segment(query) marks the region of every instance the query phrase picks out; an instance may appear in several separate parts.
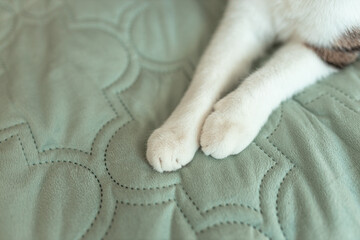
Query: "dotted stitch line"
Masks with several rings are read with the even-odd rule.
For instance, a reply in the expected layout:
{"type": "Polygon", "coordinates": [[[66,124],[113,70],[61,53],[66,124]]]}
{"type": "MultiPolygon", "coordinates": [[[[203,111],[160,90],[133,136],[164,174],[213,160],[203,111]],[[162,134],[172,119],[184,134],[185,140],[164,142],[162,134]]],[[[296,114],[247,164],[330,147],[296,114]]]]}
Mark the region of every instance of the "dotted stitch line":
{"type": "Polygon", "coordinates": [[[338,92],[347,97],[351,100],[358,102],[360,101],[360,99],[358,99],[350,95],[344,91],[336,87],[331,84],[327,83],[322,83],[325,85],[333,89],[338,92]]]}
{"type": "MultiPolygon", "coordinates": [[[[260,229],[250,224],[239,221],[229,221],[225,222],[222,222],[206,228],[196,233],[196,234],[200,234],[214,227],[227,224],[239,224],[250,227],[254,229],[266,237],[266,238],[271,239],[269,236],[260,229]]],[[[267,171],[264,175],[261,181],[259,189],[259,199],[261,196],[260,193],[261,185],[263,181],[264,178],[269,171],[274,168],[274,166],[278,163],[262,149],[259,145],[255,143],[255,145],[259,147],[271,160],[275,162],[275,164],[270,168],[267,171]]],[[[280,125],[283,114],[283,111],[281,106],[280,105],[281,112],[279,120],[276,127],[275,128],[272,132],[267,138],[269,140],[268,138],[274,134],[280,125]]],[[[240,204],[239,206],[245,207],[255,211],[255,212],[259,212],[259,210],[256,209],[252,207],[240,204]]],[[[216,208],[216,206],[212,208],[207,210],[208,211],[209,211],[214,208],[216,208]]],[[[260,213],[262,214],[261,205],[260,207],[260,213]]],[[[230,206],[230,204],[226,204],[225,206],[230,206]]],[[[260,204],[261,202],[260,198],[259,200],[260,204]]],[[[220,204],[219,206],[224,206],[220,204]]],[[[190,199],[192,202],[191,198],[190,199]]],[[[196,206],[194,203],[193,204],[196,206]]]]}
{"type": "Polygon", "coordinates": [[[101,239],[102,240],[104,240],[107,235],[108,235],[111,228],[114,222],[118,206],[118,202],[119,203],[117,199],[115,205],[115,206],[112,218],[110,224],[107,229],[104,235],[101,239]]]}
{"type": "Polygon", "coordinates": [[[218,208],[225,207],[239,207],[246,208],[255,212],[259,213],[259,209],[258,211],[256,208],[246,205],[239,203],[241,204],[237,203],[228,203],[224,204],[220,204],[204,211],[204,212],[201,213],[203,214],[207,214],[207,213],[212,211],[218,208]]]}
{"type": "Polygon", "coordinates": [[[199,208],[192,199],[183,186],[181,184],[181,187],[185,194],[192,204],[196,209],[198,211],[202,214],[199,208]]]}
{"type": "Polygon", "coordinates": [[[217,209],[217,208],[233,206],[234,207],[241,207],[249,209],[256,212],[260,212],[258,210],[251,206],[239,203],[231,203],[221,204],[211,207],[210,208],[205,210],[206,211],[201,211],[199,207],[198,207],[190,196],[182,185],[181,186],[181,187],[189,200],[196,209],[202,215],[206,214],[217,209]]]}
{"type": "MultiPolygon", "coordinates": [[[[279,121],[274,131],[266,138],[271,145],[283,156],[292,164],[292,166],[282,180],[282,181],[279,186],[278,193],[279,193],[281,189],[282,183],[288,175],[290,171],[292,171],[296,166],[290,159],[287,155],[285,155],[272,141],[271,143],[270,137],[276,132],[280,125],[282,121],[283,117],[283,109],[281,104],[281,108],[280,110],[281,112],[279,121]]],[[[285,239],[286,239],[285,232],[284,234],[283,228],[280,221],[279,216],[278,209],[279,211],[278,204],[278,195],[277,193],[276,206],[275,205],[276,214],[277,218],[280,229],[285,239]]]]}
{"type": "Polygon", "coordinates": [[[8,130],[8,129],[23,125],[26,125],[28,128],[32,137],[33,141],[34,144],[38,153],[39,153],[39,152],[36,141],[35,140],[34,136],[29,124],[26,122],[22,122],[24,123],[19,123],[2,129],[0,129],[0,133],[1,132],[8,130]]]}
{"type": "Polygon", "coordinates": [[[358,111],[350,107],[342,101],[340,100],[336,97],[329,93],[326,93],[322,94],[315,98],[303,104],[307,105],[314,102],[318,100],[326,95],[333,99],[342,105],[346,108],[353,112],[357,114],[359,113],[358,111]]]}
{"type": "MultiPolygon", "coordinates": [[[[277,192],[279,193],[281,189],[282,185],[282,183],[288,175],[296,166],[283,152],[281,152],[279,148],[274,145],[274,144],[269,141],[286,159],[288,159],[292,165],[292,166],[288,171],[282,180],[282,182],[280,184],[277,192]]],[[[277,193],[276,206],[275,205],[276,214],[279,226],[283,235],[285,238],[286,240],[285,234],[283,230],[284,229],[282,225],[281,224],[279,217],[278,199],[278,194],[277,193]]]]}
{"type": "Polygon", "coordinates": [[[260,182],[259,189],[259,207],[261,215],[263,215],[262,200],[262,194],[261,194],[264,182],[264,180],[268,173],[275,168],[275,167],[278,163],[265,151],[262,147],[255,142],[253,143],[267,156],[272,160],[275,164],[272,165],[265,173],[262,178],[260,182]]]}
{"type": "Polygon", "coordinates": [[[41,154],[46,153],[51,151],[62,150],[66,150],[79,152],[88,155],[92,155],[92,151],[95,140],[99,132],[108,124],[112,121],[116,119],[116,118],[110,120],[106,123],[103,126],[98,132],[95,137],[94,142],[93,140],[92,146],[90,152],[85,151],[80,149],[70,148],[62,148],[60,147],[50,148],[39,151],[35,138],[30,126],[27,122],[19,123],[6,128],[0,129],[0,132],[2,132],[15,127],[23,125],[26,125],[28,128],[34,144],[38,153],[41,154]]]}
{"type": "MultiPolygon", "coordinates": [[[[116,118],[111,119],[104,124],[99,130],[96,134],[94,140],[93,140],[91,145],[90,152],[84,150],[72,148],[66,148],[58,147],[45,149],[41,151],[39,151],[38,145],[29,123],[25,122],[16,124],[6,128],[0,129],[0,132],[7,130],[14,127],[26,124],[29,130],[35,146],[38,153],[42,154],[50,151],[61,150],[67,150],[79,152],[87,155],[91,155],[93,154],[94,144],[100,132],[109,124],[113,121],[117,119],[118,117],[114,117],[116,118]]],[[[114,112],[117,116],[118,116],[118,114],[106,95],[102,89],[102,93],[110,107],[114,112]]],[[[120,102],[121,102],[125,109],[132,119],[133,119],[132,115],[128,109],[119,97],[120,102]]]]}
{"type": "MultiPolygon", "coordinates": [[[[0,144],[6,142],[11,139],[15,137],[16,136],[17,136],[17,140],[18,140],[22,149],[23,154],[27,164],[29,167],[29,162],[27,156],[26,156],[24,148],[21,140],[19,136],[20,135],[15,134],[17,135],[11,135],[11,136],[6,138],[1,141],[0,140],[0,144]]],[[[19,123],[18,125],[20,125],[19,123]]],[[[10,126],[9,128],[11,128],[10,126]]]]}
{"type": "MultiPolygon", "coordinates": [[[[35,146],[36,150],[38,153],[42,153],[46,151],[47,150],[40,152],[36,141],[33,133],[29,123],[27,122],[21,122],[23,123],[19,123],[6,128],[0,129],[0,132],[22,125],[26,125],[27,126],[29,130],[35,146]]],[[[3,63],[4,68],[7,74],[8,71],[6,65],[3,63]]],[[[71,149],[71,150],[75,150],[82,152],[84,151],[76,149],[71,149]]],[[[65,148],[56,148],[59,149],[70,150],[65,148]]],[[[22,142],[20,141],[22,148],[23,148],[22,142]]],[[[25,151],[24,154],[25,156],[25,151]]],[[[84,153],[86,153],[85,151],[84,153]]]]}
{"type": "Polygon", "coordinates": [[[56,148],[51,148],[45,149],[39,152],[41,154],[53,151],[60,150],[65,150],[78,152],[88,155],[92,155],[88,152],[80,149],[70,148],[54,147],[56,148]]]}
{"type": "Polygon", "coordinates": [[[324,93],[320,95],[304,103],[304,105],[307,105],[312,103],[316,101],[326,95],[328,95],[328,93],[324,93]]]}
{"type": "Polygon", "coordinates": [[[128,108],[123,101],[120,96],[120,94],[118,91],[116,94],[120,102],[124,108],[125,110],[129,115],[131,119],[131,121],[135,120],[135,119],[131,113],[128,108]]]}
{"type": "Polygon", "coordinates": [[[119,202],[117,199],[116,203],[115,208],[111,222],[103,238],[101,239],[103,239],[108,235],[109,231],[111,228],[114,221],[115,215],[116,215],[116,211],[118,207],[118,203],[119,203],[123,205],[138,207],[137,206],[143,207],[156,206],[170,203],[175,202],[177,207],[193,231],[195,232],[190,222],[178,204],[175,199],[167,199],[169,200],[159,202],[149,203],[134,203],[122,201],[119,202]]]}
{"type": "Polygon", "coordinates": [[[107,145],[104,154],[104,162],[106,171],[109,176],[114,183],[123,188],[133,190],[157,190],[169,188],[170,188],[175,186],[179,184],[177,183],[164,186],[150,187],[149,188],[143,187],[134,187],[121,184],[116,180],[115,180],[111,174],[107,165],[107,152],[113,138],[117,133],[123,127],[131,122],[132,121],[128,121],[114,132],[107,145]]]}
{"type": "Polygon", "coordinates": [[[91,144],[90,151],[90,156],[94,155],[93,154],[94,145],[99,134],[104,128],[112,122],[118,119],[119,117],[119,116],[113,105],[110,101],[108,97],[104,91],[103,89],[102,91],[101,91],[103,95],[110,107],[113,111],[115,114],[117,116],[109,120],[104,124],[102,126],[97,132],[91,144]]]}
{"type": "Polygon", "coordinates": [[[280,108],[280,116],[277,124],[275,128],[266,138],[268,141],[270,137],[273,136],[274,133],[276,132],[280,125],[283,117],[283,108],[281,103],[280,108]]]}
{"type": "Polygon", "coordinates": [[[33,140],[33,142],[35,146],[38,153],[39,153],[39,151],[36,140],[35,139],[34,135],[30,127],[29,123],[26,123],[27,126],[29,130],[33,140]]]}
{"type": "MultiPolygon", "coordinates": [[[[39,151],[39,149],[37,145],[37,141],[35,139],[34,135],[30,126],[29,123],[25,122],[21,123],[19,123],[6,128],[0,129],[0,132],[6,131],[7,130],[18,126],[25,125],[28,127],[31,136],[36,149],[39,154],[47,153],[48,152],[58,150],[66,150],[79,152],[87,155],[92,154],[88,152],[83,150],[72,148],[62,148],[60,147],[50,148],[39,151]]],[[[22,146],[22,143],[21,144],[22,146]]]]}
{"type": "MultiPolygon", "coordinates": [[[[74,162],[62,160],[63,161],[59,160],[57,161],[53,161],[47,162],[49,161],[36,163],[30,164],[33,166],[45,164],[58,163],[70,163],[84,168],[89,171],[94,176],[98,183],[100,188],[100,204],[96,215],[94,219],[91,223],[89,227],[86,231],[82,236],[81,235],[82,240],[89,231],[94,224],[99,214],[102,207],[103,197],[103,189],[101,184],[98,178],[94,172],[89,168],[81,164],[74,162]]],[[[17,134],[16,136],[17,136],[21,146],[25,159],[28,165],[30,165],[25,153],[25,151],[21,140],[19,136],[17,134]]],[[[1,141],[0,142],[1,143],[5,142],[14,137],[15,137],[15,135],[13,135],[1,141]]]]}
{"type": "MultiPolygon", "coordinates": [[[[132,119],[132,120],[134,119],[132,115],[127,107],[122,100],[118,92],[117,95],[119,99],[119,100],[125,109],[132,119]]],[[[184,217],[188,223],[192,230],[194,230],[194,229],[189,220],[184,213],[178,204],[179,203],[176,203],[181,213],[184,217]]],[[[200,210],[185,190],[183,187],[183,189],[184,191],[187,196],[191,202],[195,207],[199,212],[200,210]]],[[[120,187],[124,187],[124,186],[120,184],[113,178],[108,170],[107,165],[106,167],[107,171],[110,177],[116,184],[122,186],[120,187]]],[[[103,159],[106,159],[106,154],[108,147],[111,141],[110,139],[108,146],[107,144],[107,146],[106,151],[104,155],[105,158],[103,159]]],[[[144,190],[146,189],[135,188],[131,188],[130,186],[131,189],[136,190],[144,190]]],[[[122,91],[123,92],[125,91],[133,85],[134,83],[132,84],[122,91]]],[[[168,187],[170,186],[165,186],[161,188],[168,187]]],[[[145,190],[148,190],[153,188],[149,188],[145,190]]],[[[159,187],[156,187],[156,189],[159,189],[159,187]]],[[[106,164],[106,160],[105,161],[105,166],[106,164]]],[[[143,56],[141,57],[145,57],[145,58],[147,57],[143,56]]],[[[250,209],[254,209],[252,208],[250,207],[250,209]]],[[[261,231],[260,229],[260,231],[258,230],[260,233],[261,231]]],[[[118,128],[117,132],[119,130],[118,128]]],[[[114,136],[116,134],[115,132],[114,136]]],[[[124,126],[126,125],[125,123],[124,126]]],[[[176,185],[175,183],[174,185],[176,185]]],[[[219,206],[221,206],[220,204],[219,206]]],[[[210,211],[209,209],[208,211],[210,211]]],[[[125,187],[126,189],[126,186],[125,187]]]]}
{"type": "Polygon", "coordinates": [[[133,207],[139,206],[143,207],[154,206],[161,205],[173,202],[175,202],[175,199],[167,199],[169,200],[159,202],[149,203],[134,203],[122,201],[120,201],[120,204],[130,206],[135,206],[133,207]]]}
{"type": "Polygon", "coordinates": [[[110,101],[108,97],[104,91],[105,90],[100,91],[102,92],[102,94],[106,100],[110,107],[112,109],[116,116],[120,116],[119,115],[116,110],[112,103],[110,101]]]}
{"type": "Polygon", "coordinates": [[[27,156],[26,156],[23,144],[19,136],[20,135],[17,135],[19,143],[20,143],[22,150],[24,156],[28,166],[29,166],[29,162],[27,156]]]}
{"type": "Polygon", "coordinates": [[[92,142],[90,151],[90,155],[94,154],[93,153],[94,145],[99,134],[104,128],[112,122],[118,119],[118,117],[114,117],[116,118],[113,118],[106,122],[99,130],[96,134],[94,140],[92,142]]]}
{"type": "Polygon", "coordinates": [[[198,235],[202,234],[207,231],[213,228],[219,227],[223,225],[233,225],[237,224],[245,226],[252,228],[262,235],[266,238],[270,240],[271,240],[271,237],[269,236],[260,229],[250,224],[240,221],[228,221],[224,222],[221,222],[210,226],[204,229],[197,232],[196,231],[196,235],[198,235]]]}
{"type": "Polygon", "coordinates": [[[282,186],[285,181],[285,180],[290,173],[295,167],[295,165],[293,166],[288,170],[286,174],[283,178],[279,186],[276,197],[276,214],[278,222],[279,225],[282,233],[285,239],[287,239],[286,235],[285,234],[284,229],[281,223],[279,215],[279,196],[281,189],[282,186]]]}
{"type": "Polygon", "coordinates": [[[346,108],[355,113],[358,114],[359,112],[352,108],[348,106],[343,102],[334,96],[333,95],[329,95],[329,96],[342,105],[346,108]]]}
{"type": "Polygon", "coordinates": [[[2,132],[15,127],[26,124],[24,121],[23,123],[19,123],[5,128],[1,129],[0,128],[0,132],[2,132]]]}
{"type": "Polygon", "coordinates": [[[14,137],[16,135],[11,135],[11,136],[4,139],[0,141],[0,143],[2,143],[6,142],[14,137]]]}
{"type": "Polygon", "coordinates": [[[135,81],[131,84],[121,91],[116,93],[120,102],[123,106],[126,111],[129,115],[131,119],[124,124],[115,131],[111,137],[106,147],[104,154],[104,163],[106,171],[112,181],[117,185],[123,188],[127,189],[140,191],[145,190],[159,190],[174,187],[179,184],[177,183],[164,186],[151,187],[145,188],[147,187],[134,187],[121,184],[112,176],[109,169],[107,165],[107,152],[112,140],[119,131],[128,124],[132,122],[134,120],[133,116],[127,107],[123,102],[120,97],[120,94],[128,90],[139,78],[139,76],[137,76],[135,81]]]}
{"type": "MultiPolygon", "coordinates": [[[[84,150],[72,148],[66,148],[58,147],[45,149],[41,151],[39,151],[38,145],[29,123],[25,122],[23,123],[19,123],[9,127],[2,129],[0,129],[0,132],[4,131],[11,128],[21,125],[26,124],[29,130],[35,146],[38,153],[45,153],[50,151],[61,150],[66,150],[75,151],[88,155],[92,155],[93,150],[95,141],[98,136],[99,132],[100,132],[111,122],[117,119],[117,117],[111,119],[104,124],[99,130],[96,134],[94,139],[92,142],[90,152],[84,150]]],[[[118,116],[118,114],[106,95],[102,89],[102,94],[103,94],[106,100],[116,115],[118,116]]],[[[132,119],[133,120],[132,114],[130,112],[123,102],[121,100],[119,96],[120,103],[121,102],[125,109],[132,119]]],[[[128,89],[131,86],[127,87],[124,91],[128,89]]]]}
{"type": "Polygon", "coordinates": [[[62,160],[58,160],[56,161],[48,161],[36,163],[31,164],[33,165],[33,166],[45,164],[62,163],[67,163],[74,164],[74,165],[82,167],[89,171],[95,178],[98,183],[100,190],[100,202],[98,210],[95,217],[86,231],[82,234],[81,239],[83,239],[93,226],[99,215],[102,208],[103,196],[103,189],[101,184],[100,181],[95,173],[89,168],[79,163],[68,161],[62,160]]]}
{"type": "Polygon", "coordinates": [[[279,121],[277,127],[276,125],[276,129],[267,137],[266,138],[271,145],[282,155],[293,165],[295,166],[295,165],[290,159],[290,158],[285,155],[272,141],[271,143],[270,137],[276,132],[282,121],[283,115],[283,108],[281,108],[281,113],[279,121]]]}
{"type": "Polygon", "coordinates": [[[186,221],[190,227],[193,232],[194,230],[195,234],[196,234],[195,230],[188,218],[183,211],[177,202],[175,202],[180,212],[183,216],[186,221]]]}

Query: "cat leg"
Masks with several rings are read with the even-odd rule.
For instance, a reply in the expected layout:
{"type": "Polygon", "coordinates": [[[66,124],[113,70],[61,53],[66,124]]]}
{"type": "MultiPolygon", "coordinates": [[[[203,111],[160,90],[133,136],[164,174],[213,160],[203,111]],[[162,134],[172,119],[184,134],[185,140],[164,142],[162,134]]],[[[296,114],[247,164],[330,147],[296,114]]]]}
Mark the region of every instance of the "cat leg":
{"type": "Polygon", "coordinates": [[[253,60],[263,52],[266,44],[265,43],[271,41],[271,35],[266,33],[270,31],[270,21],[267,16],[260,7],[256,6],[257,0],[253,1],[229,1],[224,17],[220,25],[201,60],[190,85],[178,106],[164,124],[151,135],[147,143],[147,152],[146,154],[148,162],[159,172],[177,170],[191,161],[199,146],[200,133],[204,120],[211,110],[213,105],[224,91],[226,91],[236,78],[247,73],[253,60]]]}
{"type": "Polygon", "coordinates": [[[220,159],[240,152],[251,143],[267,120],[272,111],[283,101],[302,89],[311,84],[335,71],[336,70],[321,60],[316,53],[301,43],[288,43],[279,50],[266,65],[248,77],[238,88],[216,103],[214,107],[214,111],[207,117],[202,130],[200,142],[203,152],[216,158],[220,159]]]}

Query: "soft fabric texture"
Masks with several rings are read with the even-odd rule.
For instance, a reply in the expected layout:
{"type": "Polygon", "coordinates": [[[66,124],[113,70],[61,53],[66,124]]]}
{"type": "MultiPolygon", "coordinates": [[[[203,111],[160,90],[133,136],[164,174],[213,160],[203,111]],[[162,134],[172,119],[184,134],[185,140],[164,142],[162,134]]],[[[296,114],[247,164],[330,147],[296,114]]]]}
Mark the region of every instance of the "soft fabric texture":
{"type": "Polygon", "coordinates": [[[188,166],[174,173],[156,173],[145,160],[145,143],[151,132],[163,122],[175,107],[189,83],[199,58],[221,15],[224,5],[222,0],[101,0],[61,0],[8,1],[2,0],[0,6],[0,239],[357,239],[360,235],[360,66],[359,62],[305,90],[280,106],[272,115],[254,142],[241,154],[222,160],[215,160],[199,152],[188,166]]]}

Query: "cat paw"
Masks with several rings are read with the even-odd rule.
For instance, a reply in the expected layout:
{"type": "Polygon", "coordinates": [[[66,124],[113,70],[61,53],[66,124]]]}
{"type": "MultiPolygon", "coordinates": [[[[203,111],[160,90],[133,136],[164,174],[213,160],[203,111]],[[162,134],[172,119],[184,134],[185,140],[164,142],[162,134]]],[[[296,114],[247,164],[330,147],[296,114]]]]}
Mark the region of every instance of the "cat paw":
{"type": "Polygon", "coordinates": [[[192,131],[187,131],[183,129],[175,128],[169,128],[163,127],[154,131],[150,137],[147,144],[147,150],[146,155],[147,159],[150,164],[155,170],[159,172],[170,171],[174,171],[179,169],[187,164],[192,160],[194,155],[198,148],[197,137],[188,133],[192,131]]]}
{"type": "Polygon", "coordinates": [[[206,155],[211,156],[217,159],[222,159],[228,156],[238,154],[248,146],[254,139],[259,132],[260,128],[246,119],[239,119],[235,118],[229,114],[219,111],[215,111],[209,115],[204,123],[200,139],[200,143],[202,150],[206,155]]]}

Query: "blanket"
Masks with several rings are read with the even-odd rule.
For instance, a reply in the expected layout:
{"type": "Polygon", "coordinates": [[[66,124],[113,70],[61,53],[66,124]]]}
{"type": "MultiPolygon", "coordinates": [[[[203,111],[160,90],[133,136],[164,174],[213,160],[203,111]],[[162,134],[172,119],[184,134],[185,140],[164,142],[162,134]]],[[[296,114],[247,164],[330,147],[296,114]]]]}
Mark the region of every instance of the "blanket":
{"type": "Polygon", "coordinates": [[[240,154],[221,160],[216,160],[198,151],[193,161],[181,170],[170,173],[158,173],[151,168],[145,159],[146,141],[153,130],[160,126],[179,102],[191,79],[198,61],[223,12],[225,1],[213,0],[0,0],[0,240],[37,239],[275,239],[360,239],[360,62],[356,63],[308,88],[285,102],[275,110],[253,143],[240,154]]]}

